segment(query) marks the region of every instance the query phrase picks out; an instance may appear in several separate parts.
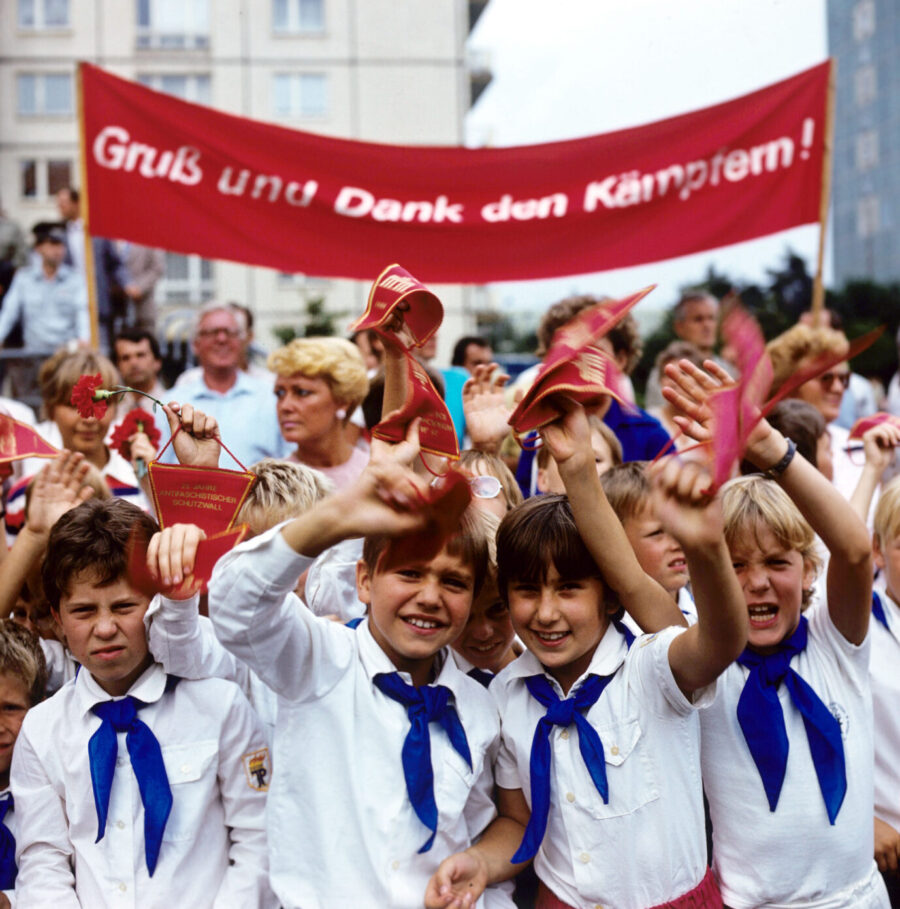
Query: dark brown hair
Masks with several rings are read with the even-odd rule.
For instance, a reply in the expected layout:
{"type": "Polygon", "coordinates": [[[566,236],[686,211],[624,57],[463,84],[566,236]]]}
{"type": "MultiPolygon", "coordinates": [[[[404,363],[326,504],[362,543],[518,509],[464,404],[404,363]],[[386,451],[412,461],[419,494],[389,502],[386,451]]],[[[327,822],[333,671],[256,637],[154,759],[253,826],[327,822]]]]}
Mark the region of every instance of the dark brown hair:
{"type": "Polygon", "coordinates": [[[73,578],[87,571],[93,575],[95,585],[101,587],[111,584],[126,575],[128,558],[129,543],[148,544],[151,538],[159,529],[156,521],[134,504],[120,499],[114,498],[103,501],[90,500],[65,513],[52,528],[42,568],[42,579],[45,595],[52,608],[58,612],[61,598],[68,594],[73,578]]]}

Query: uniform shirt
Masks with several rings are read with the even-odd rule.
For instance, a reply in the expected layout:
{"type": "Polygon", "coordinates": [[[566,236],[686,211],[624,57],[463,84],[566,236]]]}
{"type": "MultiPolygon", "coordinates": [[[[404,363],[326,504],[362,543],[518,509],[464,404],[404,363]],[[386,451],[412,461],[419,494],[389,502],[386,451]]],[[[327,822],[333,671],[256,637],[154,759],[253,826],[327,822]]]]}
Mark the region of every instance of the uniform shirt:
{"type": "MultiPolygon", "coordinates": [[[[202,376],[197,380],[177,385],[176,397],[179,402],[191,404],[217,420],[223,442],[240,462],[246,467],[266,457],[284,458],[289,452],[290,447],[282,438],[276,415],[276,400],[271,384],[252,377],[238,369],[235,382],[224,394],[208,388],[202,376]]],[[[220,467],[236,471],[240,468],[223,449],[220,458],[220,467]]],[[[164,463],[176,463],[174,451],[171,446],[161,459],[164,463]]]]}
{"type": "MultiPolygon", "coordinates": [[[[438,828],[431,851],[417,854],[430,834],[415,814],[407,793],[400,753],[411,724],[405,708],[374,687],[373,675],[397,671],[371,634],[366,620],[355,629],[312,615],[291,591],[298,576],[311,561],[297,554],[284,542],[279,526],[233,549],[218,562],[210,583],[210,614],[220,641],[259,675],[279,696],[274,758],[278,768],[270,795],[267,818],[272,886],[285,909],[333,909],[346,906],[356,909],[421,909],[428,881],[443,859],[468,847],[494,817],[492,763],[498,745],[499,720],[489,693],[442,654],[435,683],[449,688],[468,741],[473,768],[455,751],[440,724],[429,724],[438,828]]],[[[399,674],[410,685],[409,674],[399,674]]]]}
{"type": "Polygon", "coordinates": [[[90,330],[84,277],[62,264],[51,278],[45,275],[40,264],[17,271],[0,309],[0,345],[5,340],[18,320],[22,318],[24,348],[50,351],[73,339],[89,340],[90,330]]]}
{"type": "MultiPolygon", "coordinates": [[[[673,628],[638,638],[629,650],[622,635],[611,625],[598,645],[587,671],[572,685],[571,696],[588,676],[616,674],[598,700],[583,714],[602,740],[610,798],[606,805],[594,785],[581,754],[576,725],[551,730],[551,803],[546,833],[535,861],[536,874],[565,904],[582,909],[600,904],[608,909],[646,909],[686,893],[698,885],[707,871],[703,804],[700,773],[700,729],[696,709],[709,705],[715,694],[714,684],[695,693],[692,704],[679,689],[669,665],[668,652],[672,640],[685,629],[673,628]]],[[[547,710],[526,690],[525,679],[543,673],[559,697],[566,696],[532,653],[527,651],[497,676],[490,686],[502,719],[501,748],[496,768],[497,786],[521,790],[531,807],[530,751],[536,726],[547,710]]]]}
{"type": "Polygon", "coordinates": [[[870,876],[874,865],[872,831],[873,800],[872,713],[868,676],[869,638],[859,647],[849,643],[833,625],[825,604],[815,604],[805,613],[809,621],[807,648],[791,660],[791,667],[807,682],[840,722],[846,763],[847,791],[834,826],[830,825],[812,760],[802,716],[791,701],[785,684],[779,685],[778,694],[783,710],[789,745],[786,774],[775,813],[770,811],[763,784],[737,719],[737,705],[749,671],[735,662],[719,679],[719,694],[713,706],[701,717],[703,777],[713,825],[713,865],[725,904],[736,909],[765,906],[857,907],[882,904],[847,901],[835,896],[870,876]]]}
{"type": "Polygon", "coordinates": [[[362,558],[363,538],[351,538],[340,542],[321,553],[309,567],[303,591],[303,600],[315,615],[336,615],[344,622],[364,616],[367,608],[358,598],[356,582],[356,564],[362,558]]]}
{"type": "Polygon", "coordinates": [[[870,621],[871,652],[870,673],[872,692],[874,723],[875,760],[874,769],[875,815],[900,832],[900,669],[900,607],[885,591],[879,591],[882,606],[889,625],[889,630],[873,617],[870,621]]]}
{"type": "Polygon", "coordinates": [[[90,707],[111,698],[86,671],[27,714],[14,750],[11,778],[18,820],[17,856],[19,867],[17,889],[20,905],[66,907],[124,907],[143,909],[158,907],[233,907],[237,909],[273,905],[268,887],[264,816],[266,791],[249,767],[272,769],[259,725],[237,687],[221,680],[183,681],[166,693],[166,675],[160,664],[153,664],[134,684],[128,693],[149,704],[138,713],[159,741],[173,798],[155,873],[149,878],[144,851],[143,808],[123,733],[118,734],[118,753],[104,838],[96,844],[97,827],[87,743],[101,723],[90,707]]]}

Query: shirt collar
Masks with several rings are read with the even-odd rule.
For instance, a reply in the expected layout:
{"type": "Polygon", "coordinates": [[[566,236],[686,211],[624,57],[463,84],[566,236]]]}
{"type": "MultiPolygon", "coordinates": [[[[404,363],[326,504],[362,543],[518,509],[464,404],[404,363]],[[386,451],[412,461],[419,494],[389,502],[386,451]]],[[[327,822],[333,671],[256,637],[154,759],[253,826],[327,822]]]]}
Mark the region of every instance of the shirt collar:
{"type": "MultiPolygon", "coordinates": [[[[568,696],[572,695],[586,678],[591,675],[608,676],[614,674],[624,662],[628,649],[624,636],[610,623],[603,637],[598,644],[587,669],[571,687],[568,696]]],[[[508,681],[515,679],[523,679],[540,674],[544,675],[558,693],[562,693],[558,682],[546,671],[532,651],[527,650],[510,664],[502,673],[508,681]]]]}
{"type": "MultiPolygon", "coordinates": [[[[153,663],[134,683],[127,693],[146,703],[153,703],[159,700],[165,691],[167,678],[165,670],[160,663],[153,663]]],[[[82,667],[75,680],[75,692],[80,715],[86,717],[94,705],[115,699],[98,684],[89,672],[82,667]]]]}
{"type": "Polygon", "coordinates": [[[890,595],[885,588],[877,591],[880,597],[883,609],[887,618],[888,624],[888,632],[900,642],[900,605],[890,595]]]}

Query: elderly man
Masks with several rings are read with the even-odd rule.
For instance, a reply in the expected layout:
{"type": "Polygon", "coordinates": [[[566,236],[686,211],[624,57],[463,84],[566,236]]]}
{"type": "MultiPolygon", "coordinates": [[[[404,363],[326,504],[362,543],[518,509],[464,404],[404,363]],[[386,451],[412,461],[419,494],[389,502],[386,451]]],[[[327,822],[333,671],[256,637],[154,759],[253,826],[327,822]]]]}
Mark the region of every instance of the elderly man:
{"type": "MultiPolygon", "coordinates": [[[[217,419],[223,442],[244,465],[248,466],[265,457],[284,457],[290,449],[281,436],[276,415],[276,402],[271,384],[252,377],[240,370],[241,353],[247,330],[246,322],[239,310],[220,303],[208,303],[200,310],[193,337],[193,350],[202,370],[199,377],[179,385],[176,394],[179,403],[189,403],[217,419]]],[[[226,453],[220,460],[220,466],[237,469],[226,453]]],[[[163,459],[171,463],[174,459],[170,447],[163,459]]]]}
{"type": "MultiPolygon", "coordinates": [[[[703,291],[691,291],[684,294],[673,309],[673,329],[678,339],[693,344],[701,353],[704,358],[712,359],[732,374],[735,372],[733,365],[715,356],[714,351],[718,330],[718,316],[719,302],[714,296],[703,291]]],[[[660,408],[664,404],[660,388],[658,371],[654,368],[647,380],[644,407],[649,408],[660,408]]]]}

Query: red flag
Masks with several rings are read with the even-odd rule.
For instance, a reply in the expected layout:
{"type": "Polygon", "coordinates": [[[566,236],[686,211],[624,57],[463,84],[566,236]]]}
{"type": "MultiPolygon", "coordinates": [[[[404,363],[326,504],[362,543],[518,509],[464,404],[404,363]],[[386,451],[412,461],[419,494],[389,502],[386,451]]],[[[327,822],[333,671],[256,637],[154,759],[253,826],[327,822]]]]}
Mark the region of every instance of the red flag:
{"type": "Polygon", "coordinates": [[[91,233],[185,253],[322,276],[370,279],[388,262],[400,261],[425,282],[479,283],[587,273],[657,261],[743,241],[819,220],[829,63],[825,63],[734,100],[643,126],[575,140],[511,148],[409,147],[337,139],[237,117],[162,94],[81,63],[86,183],[91,233]]]}

